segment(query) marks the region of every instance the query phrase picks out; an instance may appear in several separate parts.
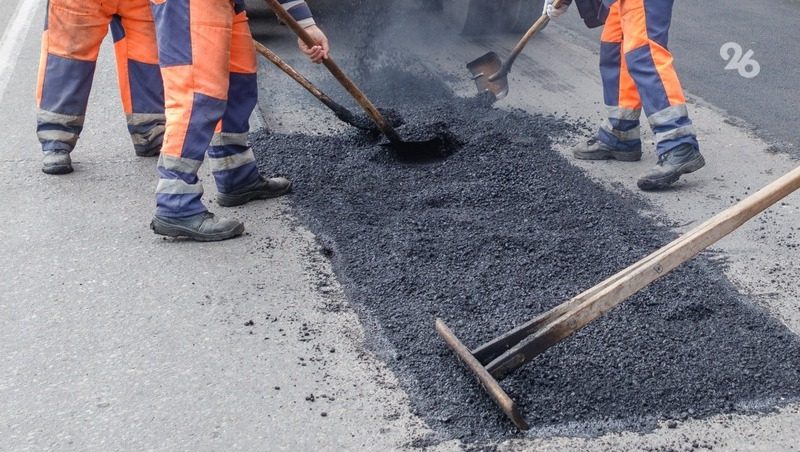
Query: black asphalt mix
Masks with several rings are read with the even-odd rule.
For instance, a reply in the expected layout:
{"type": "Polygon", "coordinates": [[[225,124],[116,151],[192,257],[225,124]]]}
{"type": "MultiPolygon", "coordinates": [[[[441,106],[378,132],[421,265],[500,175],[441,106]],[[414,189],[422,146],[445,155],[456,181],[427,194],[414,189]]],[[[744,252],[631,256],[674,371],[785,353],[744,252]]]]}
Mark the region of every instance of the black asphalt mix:
{"type": "MultiPolygon", "coordinates": [[[[259,163],[267,173],[289,175],[296,185],[289,199],[298,217],[316,234],[344,286],[349,299],[362,316],[371,348],[397,373],[417,412],[438,434],[434,441],[458,437],[474,443],[519,435],[434,332],[433,319],[441,316],[471,348],[592,286],[676,237],[658,220],[641,215],[644,206],[636,197],[614,194],[594,183],[555,150],[551,137],[585,134],[586,127],[573,120],[497,109],[477,99],[454,98],[443,86],[429,83],[428,75],[384,68],[360,82],[382,107],[396,108],[408,123],[397,131],[408,136],[418,127],[445,126],[462,144],[448,159],[424,164],[400,163],[372,137],[355,132],[332,136],[256,135],[253,139],[259,163]]],[[[768,410],[800,396],[800,341],[781,324],[738,292],[724,275],[722,266],[704,253],[502,381],[527,417],[535,434],[597,435],[607,431],[652,429],[659,420],[696,418],[721,413],[768,410]]]]}

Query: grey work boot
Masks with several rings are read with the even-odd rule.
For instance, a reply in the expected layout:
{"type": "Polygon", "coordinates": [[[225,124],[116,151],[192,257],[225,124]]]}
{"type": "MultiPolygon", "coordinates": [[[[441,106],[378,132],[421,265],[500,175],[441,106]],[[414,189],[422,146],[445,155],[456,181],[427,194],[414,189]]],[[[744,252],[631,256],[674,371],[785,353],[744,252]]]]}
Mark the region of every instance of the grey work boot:
{"type": "Polygon", "coordinates": [[[160,155],[164,137],[165,129],[165,124],[161,123],[153,125],[147,132],[141,133],[137,132],[131,134],[132,139],[136,155],[140,157],[155,157],[160,155]]]}
{"type": "Polygon", "coordinates": [[[640,160],[642,155],[641,146],[629,150],[617,149],[610,146],[596,138],[592,138],[583,146],[573,150],[573,155],[576,159],[585,160],[600,160],[613,159],[627,162],[640,160]]]}
{"type": "Polygon", "coordinates": [[[292,183],[288,179],[281,177],[267,179],[263,176],[259,176],[259,180],[250,185],[228,193],[218,193],[217,198],[217,202],[220,206],[231,207],[244,204],[252,200],[274,198],[285,194],[291,191],[292,183]]]}
{"type": "Polygon", "coordinates": [[[154,233],[171,237],[185,237],[193,240],[205,242],[225,240],[239,236],[244,232],[244,226],[240,221],[223,218],[216,218],[210,211],[196,215],[183,218],[173,218],[154,216],[150,226],[154,233]]]}
{"type": "Polygon", "coordinates": [[[159,156],[162,146],[162,142],[160,138],[157,142],[150,143],[147,147],[139,146],[135,146],[135,154],[139,157],[155,157],[159,156]]]}
{"type": "Polygon", "coordinates": [[[704,159],[697,148],[690,144],[684,144],[659,156],[657,165],[649,170],[638,179],[637,184],[640,189],[645,190],[657,190],[667,188],[678,180],[681,175],[690,173],[698,170],[705,165],[704,159]]]}
{"type": "Polygon", "coordinates": [[[44,151],[42,171],[47,174],[56,175],[67,174],[73,172],[69,151],[63,150],[55,150],[53,151],[44,151]]]}

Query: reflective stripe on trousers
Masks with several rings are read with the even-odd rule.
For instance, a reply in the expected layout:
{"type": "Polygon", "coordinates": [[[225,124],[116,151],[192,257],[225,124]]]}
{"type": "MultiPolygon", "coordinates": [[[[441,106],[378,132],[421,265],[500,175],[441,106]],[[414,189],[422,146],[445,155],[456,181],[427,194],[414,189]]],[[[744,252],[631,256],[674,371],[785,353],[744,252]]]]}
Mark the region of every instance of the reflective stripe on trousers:
{"type": "Polygon", "coordinates": [[[643,108],[656,138],[656,153],[660,155],[682,144],[698,145],[693,127],[688,115],[684,94],[673,65],[673,57],[666,47],[672,12],[673,0],[617,0],[611,5],[601,39],[600,69],[603,82],[604,100],[608,110],[609,121],[600,128],[597,135],[598,139],[614,147],[623,149],[640,146],[639,127],[640,112],[643,108]]]}
{"type": "Polygon", "coordinates": [[[107,1],[93,0],[49,0],[43,35],[36,97],[38,109],[37,122],[37,134],[44,150],[73,150],[81,132],[100,46],[110,27],[114,37],[120,93],[129,128],[135,148],[148,148],[160,142],[164,121],[163,85],[158,68],[154,26],[148,0],[107,1]]]}
{"type": "Polygon", "coordinates": [[[212,0],[189,0],[180,2],[169,1],[152,5],[159,46],[159,55],[167,102],[165,135],[158,166],[159,180],[156,190],[156,215],[167,217],[186,217],[207,211],[201,200],[203,190],[197,172],[208,151],[209,164],[219,191],[225,193],[258,181],[259,174],[252,151],[248,145],[249,119],[257,101],[256,56],[246,14],[242,8],[234,8],[231,3],[212,0]]]}

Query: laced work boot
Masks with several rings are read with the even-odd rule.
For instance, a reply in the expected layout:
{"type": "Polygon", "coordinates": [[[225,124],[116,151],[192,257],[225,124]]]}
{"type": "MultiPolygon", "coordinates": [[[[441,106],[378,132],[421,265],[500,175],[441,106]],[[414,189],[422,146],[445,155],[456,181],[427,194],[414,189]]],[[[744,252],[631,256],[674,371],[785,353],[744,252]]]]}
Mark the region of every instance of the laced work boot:
{"type": "Polygon", "coordinates": [[[705,165],[704,159],[698,149],[690,144],[684,144],[659,156],[657,165],[649,170],[638,179],[637,184],[640,189],[645,190],[657,190],[666,188],[678,181],[681,175],[691,173],[700,169],[705,165]]]}
{"type": "Polygon", "coordinates": [[[155,157],[159,156],[162,146],[162,140],[160,137],[157,141],[150,143],[146,146],[135,146],[135,152],[136,156],[141,157],[155,157]]]}
{"type": "Polygon", "coordinates": [[[274,198],[286,194],[291,190],[292,184],[288,179],[280,177],[274,178],[267,178],[260,176],[258,181],[248,186],[243,187],[228,193],[218,193],[217,198],[217,202],[220,206],[231,207],[244,204],[252,200],[274,198]]]}
{"type": "Polygon", "coordinates": [[[151,222],[151,229],[157,234],[172,237],[185,237],[193,240],[205,242],[225,240],[239,236],[244,232],[244,226],[240,221],[223,218],[216,218],[215,215],[209,212],[205,212],[200,214],[183,218],[173,218],[154,216],[151,222]]]}
{"type": "Polygon", "coordinates": [[[42,171],[47,174],[56,175],[67,174],[73,172],[69,151],[63,150],[56,150],[54,151],[44,151],[42,171]]]}
{"type": "Polygon", "coordinates": [[[612,159],[629,162],[640,160],[642,155],[641,146],[630,149],[617,149],[610,146],[596,138],[592,138],[583,146],[573,150],[573,155],[576,159],[585,160],[603,160],[612,159]]]}
{"type": "Polygon", "coordinates": [[[136,134],[132,136],[134,143],[135,154],[139,157],[155,157],[160,155],[160,151],[162,147],[165,127],[164,124],[158,124],[144,134],[136,134]]]}

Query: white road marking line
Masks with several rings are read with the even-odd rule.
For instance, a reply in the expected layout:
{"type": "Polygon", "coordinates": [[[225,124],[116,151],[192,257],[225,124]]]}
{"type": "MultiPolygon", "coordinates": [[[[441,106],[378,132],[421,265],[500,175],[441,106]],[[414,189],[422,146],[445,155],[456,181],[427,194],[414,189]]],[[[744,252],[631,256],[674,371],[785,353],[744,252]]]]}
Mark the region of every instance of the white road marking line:
{"type": "Polygon", "coordinates": [[[8,26],[0,39],[0,104],[2,102],[6,89],[15,68],[20,55],[21,49],[25,39],[32,24],[32,20],[34,16],[39,10],[43,0],[21,0],[8,24],[8,26]]]}

